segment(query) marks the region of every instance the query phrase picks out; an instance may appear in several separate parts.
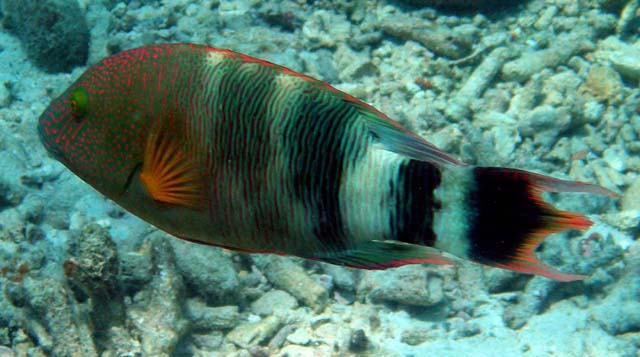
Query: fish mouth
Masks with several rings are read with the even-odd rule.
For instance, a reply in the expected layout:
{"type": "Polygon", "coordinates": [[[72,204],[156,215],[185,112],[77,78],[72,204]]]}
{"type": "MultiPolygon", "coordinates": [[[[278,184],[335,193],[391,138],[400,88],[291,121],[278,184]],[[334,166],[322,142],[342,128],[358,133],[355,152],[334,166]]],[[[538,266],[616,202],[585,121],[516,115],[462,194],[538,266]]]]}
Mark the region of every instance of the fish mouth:
{"type": "Polygon", "coordinates": [[[39,124],[37,132],[40,140],[45,149],[46,149],[47,153],[55,159],[64,163],[65,159],[63,153],[56,146],[52,145],[48,137],[47,133],[46,133],[42,124],[39,124]]]}
{"type": "Polygon", "coordinates": [[[125,195],[128,191],[132,183],[136,173],[137,173],[141,170],[142,166],[142,162],[138,162],[133,168],[129,174],[125,183],[120,193],[120,197],[121,196],[125,195]]]}

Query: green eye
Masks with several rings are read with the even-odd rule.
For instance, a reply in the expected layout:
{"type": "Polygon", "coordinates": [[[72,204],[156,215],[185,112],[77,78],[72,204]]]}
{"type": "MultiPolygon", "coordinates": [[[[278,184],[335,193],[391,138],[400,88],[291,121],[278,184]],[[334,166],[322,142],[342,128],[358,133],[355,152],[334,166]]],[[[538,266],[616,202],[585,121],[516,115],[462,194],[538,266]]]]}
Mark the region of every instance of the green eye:
{"type": "Polygon", "coordinates": [[[78,87],[72,92],[70,102],[73,117],[77,120],[82,119],[86,115],[88,107],[88,96],[86,90],[82,87],[78,87]]]}

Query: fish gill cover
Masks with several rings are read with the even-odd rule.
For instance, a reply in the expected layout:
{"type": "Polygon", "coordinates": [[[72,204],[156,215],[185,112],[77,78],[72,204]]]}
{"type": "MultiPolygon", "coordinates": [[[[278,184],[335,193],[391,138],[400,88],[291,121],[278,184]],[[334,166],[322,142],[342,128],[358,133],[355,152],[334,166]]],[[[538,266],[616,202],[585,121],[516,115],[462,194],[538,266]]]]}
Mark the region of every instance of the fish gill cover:
{"type": "MultiPolygon", "coordinates": [[[[637,240],[640,218],[640,135],[637,1],[528,1],[499,13],[441,10],[440,6],[406,7],[395,2],[199,1],[63,2],[84,11],[91,35],[88,56],[92,63],[120,51],[153,43],[194,42],[250,54],[323,80],[375,107],[460,160],[469,164],[517,167],[567,179],[595,183],[621,193],[621,200],[571,194],[544,196],[547,201],[564,210],[581,212],[597,223],[587,232],[571,231],[548,237],[535,255],[560,270],[589,276],[585,281],[562,283],[456,260],[456,266],[413,265],[382,271],[368,271],[268,255],[249,255],[182,242],[150,227],[92,190],[45,153],[35,130],[39,114],[87,68],[60,75],[43,73],[28,62],[31,57],[12,21],[3,20],[10,32],[0,32],[0,343],[5,354],[96,355],[334,355],[449,355],[501,353],[511,355],[636,355],[640,344],[640,247],[637,240]]],[[[65,71],[85,62],[79,55],[65,71]]],[[[62,57],[51,62],[70,63],[62,57]]]]}

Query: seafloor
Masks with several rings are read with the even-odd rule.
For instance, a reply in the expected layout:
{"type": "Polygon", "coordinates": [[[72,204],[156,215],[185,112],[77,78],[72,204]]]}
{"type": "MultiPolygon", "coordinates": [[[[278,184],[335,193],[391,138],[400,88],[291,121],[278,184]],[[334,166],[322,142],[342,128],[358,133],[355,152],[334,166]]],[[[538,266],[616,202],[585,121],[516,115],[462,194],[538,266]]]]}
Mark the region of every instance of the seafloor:
{"type": "Polygon", "coordinates": [[[468,1],[463,0],[357,1],[164,0],[1,0],[3,29],[0,35],[0,340],[0,356],[150,356],[173,355],[218,356],[343,356],[354,355],[397,356],[638,356],[640,344],[640,92],[640,0],[468,1]],[[589,275],[585,281],[563,283],[459,261],[454,267],[410,266],[384,271],[365,271],[282,257],[240,254],[178,241],[136,219],[83,183],[56,161],[46,155],[36,136],[36,119],[46,106],[93,62],[121,50],[152,43],[187,41],[225,47],[269,60],[319,78],[371,104],[467,163],[517,167],[602,185],[621,194],[620,200],[573,194],[547,197],[560,207],[587,213],[596,223],[588,232],[572,232],[550,236],[537,253],[543,260],[564,271],[589,275]]]}

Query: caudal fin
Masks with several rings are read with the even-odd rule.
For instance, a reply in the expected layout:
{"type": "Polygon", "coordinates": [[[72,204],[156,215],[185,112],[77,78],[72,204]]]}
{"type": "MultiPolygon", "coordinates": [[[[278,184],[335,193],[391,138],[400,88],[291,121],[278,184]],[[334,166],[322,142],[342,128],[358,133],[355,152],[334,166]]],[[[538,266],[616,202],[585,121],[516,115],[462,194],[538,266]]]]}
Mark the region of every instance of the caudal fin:
{"type": "Polygon", "coordinates": [[[478,167],[473,169],[474,179],[474,187],[470,193],[470,208],[474,212],[470,228],[469,237],[471,245],[469,253],[469,257],[481,263],[525,273],[539,275],[561,281],[582,280],[584,276],[564,273],[546,265],[537,259],[534,251],[547,235],[570,229],[586,229],[593,223],[582,214],[555,209],[541,198],[541,192],[581,192],[618,197],[615,193],[600,186],[579,182],[561,180],[542,175],[520,170],[491,167],[478,167]]]}

